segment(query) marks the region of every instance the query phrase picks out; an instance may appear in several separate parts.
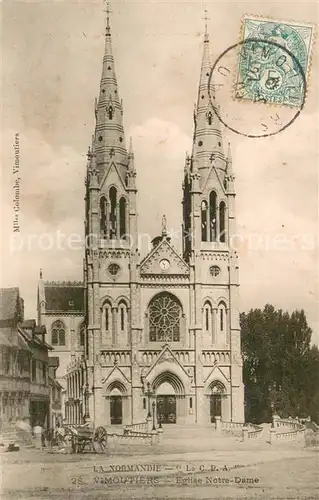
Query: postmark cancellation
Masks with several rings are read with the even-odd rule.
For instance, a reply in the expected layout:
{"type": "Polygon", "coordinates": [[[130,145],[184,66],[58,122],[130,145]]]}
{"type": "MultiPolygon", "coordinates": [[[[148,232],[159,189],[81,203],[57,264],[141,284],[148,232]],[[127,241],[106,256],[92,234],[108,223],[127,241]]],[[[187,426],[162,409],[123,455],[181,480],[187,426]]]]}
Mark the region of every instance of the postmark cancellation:
{"type": "Polygon", "coordinates": [[[249,15],[243,18],[241,34],[241,41],[239,53],[236,83],[234,87],[234,98],[283,105],[300,109],[303,105],[306,93],[307,82],[311,65],[311,55],[314,36],[314,27],[310,24],[291,22],[285,22],[262,18],[249,15]]]}

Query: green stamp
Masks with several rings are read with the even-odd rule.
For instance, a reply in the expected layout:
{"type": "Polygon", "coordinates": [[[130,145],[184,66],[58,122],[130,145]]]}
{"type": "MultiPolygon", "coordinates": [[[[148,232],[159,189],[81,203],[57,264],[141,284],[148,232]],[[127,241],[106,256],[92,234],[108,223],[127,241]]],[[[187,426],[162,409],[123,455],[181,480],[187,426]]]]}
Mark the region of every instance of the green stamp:
{"type": "Polygon", "coordinates": [[[243,41],[240,46],[238,68],[235,84],[235,98],[270,103],[300,108],[304,102],[306,90],[307,77],[309,70],[313,33],[314,29],[311,25],[280,22],[257,18],[248,17],[243,20],[243,41]]]}

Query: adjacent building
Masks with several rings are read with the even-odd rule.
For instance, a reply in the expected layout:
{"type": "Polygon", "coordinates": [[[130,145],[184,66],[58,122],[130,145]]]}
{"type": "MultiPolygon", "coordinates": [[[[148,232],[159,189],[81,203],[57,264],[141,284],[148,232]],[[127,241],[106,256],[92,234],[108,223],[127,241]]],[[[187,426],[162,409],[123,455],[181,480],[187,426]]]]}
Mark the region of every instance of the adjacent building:
{"type": "Polygon", "coordinates": [[[19,288],[4,288],[0,290],[0,426],[5,427],[11,420],[19,418],[29,417],[30,386],[31,378],[31,366],[32,352],[27,343],[21,335],[19,331],[19,326],[23,320],[24,310],[24,306],[23,299],[20,297],[19,288]]]}
{"type": "Polygon", "coordinates": [[[19,288],[4,288],[0,290],[0,351],[1,355],[0,372],[0,415],[1,423],[4,428],[12,421],[19,419],[28,418],[32,427],[37,424],[45,427],[49,425],[48,421],[50,396],[48,376],[49,352],[52,348],[46,342],[46,330],[44,326],[37,326],[35,319],[24,321],[24,303],[20,295],[19,288]]]}
{"type": "MultiPolygon", "coordinates": [[[[54,355],[62,356],[68,338],[68,351],[72,350],[75,358],[71,360],[67,377],[67,404],[70,409],[69,419],[78,421],[84,418],[99,424],[126,424],[144,421],[149,411],[149,404],[155,402],[157,417],[162,423],[195,424],[202,425],[215,421],[216,416],[239,422],[244,422],[244,399],[238,303],[239,274],[238,256],[229,243],[236,230],[235,189],[231,152],[223,136],[220,123],[214,111],[217,100],[213,87],[209,88],[211,65],[208,32],[205,33],[195,115],[192,153],[186,159],[182,186],[183,212],[182,254],[175,249],[169,236],[165,216],[159,235],[154,234],[153,247],[145,258],[140,258],[138,246],[137,183],[138,169],[135,165],[132,143],[127,151],[123,123],[123,107],[118,86],[111,43],[111,30],[108,18],[99,94],[95,108],[96,126],[88,156],[85,205],[85,231],[87,243],[85,254],[84,284],[79,285],[76,293],[85,289],[85,337],[81,337],[84,307],[73,305],[77,311],[71,311],[70,303],[73,299],[67,293],[60,309],[51,302],[61,285],[41,284],[39,288],[40,323],[46,325],[50,335],[62,335],[62,345],[56,345],[54,355]],[[76,350],[83,351],[84,356],[76,356],[76,350]]],[[[60,373],[66,368],[63,361],[60,373]]]]}
{"type": "Polygon", "coordinates": [[[47,333],[47,341],[53,348],[49,355],[59,360],[55,374],[56,380],[61,387],[62,397],[62,407],[64,412],[65,404],[66,382],[65,376],[67,372],[67,367],[71,359],[71,355],[81,355],[84,351],[84,286],[83,282],[66,282],[44,281],[41,270],[38,286],[37,311],[38,311],[38,324],[45,326],[47,333]]]}
{"type": "Polygon", "coordinates": [[[46,428],[50,426],[49,418],[50,412],[50,391],[48,375],[49,367],[49,353],[52,349],[50,345],[46,343],[46,330],[44,326],[37,326],[36,321],[34,319],[24,321],[19,328],[19,332],[28,346],[31,352],[31,367],[30,390],[29,411],[30,423],[32,428],[36,425],[46,428]]]}
{"type": "Polygon", "coordinates": [[[50,415],[49,420],[51,429],[55,429],[57,426],[62,425],[63,421],[62,394],[63,388],[59,382],[56,377],[56,372],[59,365],[59,357],[49,357],[49,376],[50,398],[50,415]]]}

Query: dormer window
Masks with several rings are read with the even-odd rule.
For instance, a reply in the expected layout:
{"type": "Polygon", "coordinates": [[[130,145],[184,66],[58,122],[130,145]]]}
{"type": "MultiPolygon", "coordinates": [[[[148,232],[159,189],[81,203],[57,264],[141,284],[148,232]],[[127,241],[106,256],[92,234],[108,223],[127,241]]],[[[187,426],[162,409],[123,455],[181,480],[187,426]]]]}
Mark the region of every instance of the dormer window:
{"type": "Polygon", "coordinates": [[[109,120],[112,120],[114,112],[113,107],[110,105],[108,109],[108,116],[109,120]]]}
{"type": "Polygon", "coordinates": [[[211,110],[208,114],[207,119],[208,117],[208,124],[211,125],[212,125],[212,115],[211,110]]]}

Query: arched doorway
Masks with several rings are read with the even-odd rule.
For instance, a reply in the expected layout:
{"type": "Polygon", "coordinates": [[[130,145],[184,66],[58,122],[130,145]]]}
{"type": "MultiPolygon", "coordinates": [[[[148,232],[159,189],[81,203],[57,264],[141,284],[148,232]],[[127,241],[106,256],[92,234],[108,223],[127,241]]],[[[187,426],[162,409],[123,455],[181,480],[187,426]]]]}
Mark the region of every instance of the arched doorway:
{"type": "Polygon", "coordinates": [[[122,394],[119,390],[118,388],[114,388],[111,392],[110,397],[110,419],[111,425],[120,425],[122,424],[123,416],[123,403],[122,394]]]}
{"type": "Polygon", "coordinates": [[[156,396],[157,418],[158,422],[170,424],[176,423],[176,395],[174,390],[171,384],[167,382],[163,382],[159,387],[156,392],[156,396]]]}
{"type": "Polygon", "coordinates": [[[175,374],[168,372],[164,372],[156,377],[153,384],[156,397],[156,404],[157,420],[163,424],[176,424],[179,418],[184,416],[184,410],[183,405],[185,402],[185,393],[183,384],[175,374]]]}
{"type": "Polygon", "coordinates": [[[225,388],[222,383],[216,381],[211,384],[210,403],[210,420],[213,424],[215,421],[215,417],[222,417],[222,398],[225,394],[225,388]]]}

